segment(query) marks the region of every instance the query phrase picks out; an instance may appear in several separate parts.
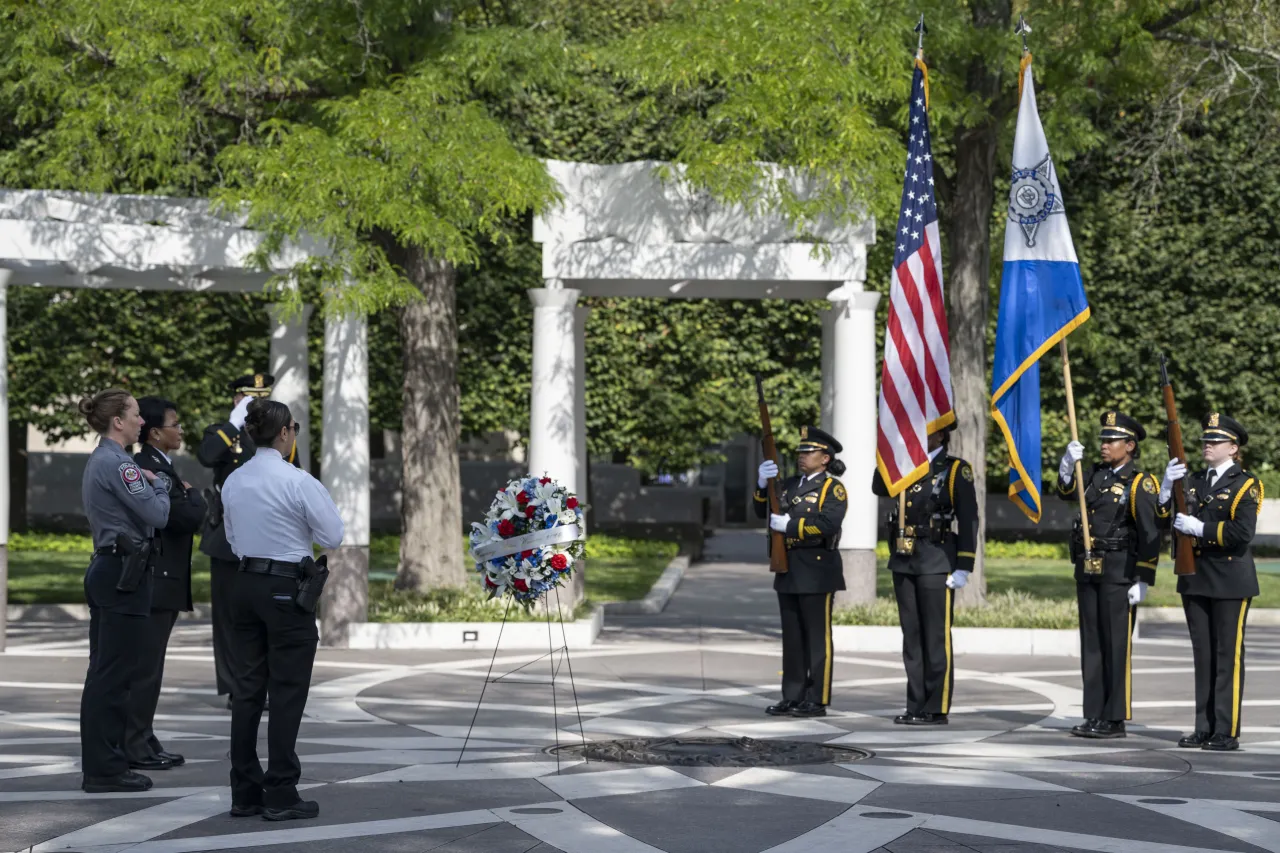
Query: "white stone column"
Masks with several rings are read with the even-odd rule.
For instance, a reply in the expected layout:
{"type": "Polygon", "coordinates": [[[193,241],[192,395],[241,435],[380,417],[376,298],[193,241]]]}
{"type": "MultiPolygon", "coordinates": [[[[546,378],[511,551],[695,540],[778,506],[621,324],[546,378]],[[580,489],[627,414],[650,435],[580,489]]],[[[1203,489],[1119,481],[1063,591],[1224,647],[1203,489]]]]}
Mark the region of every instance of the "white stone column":
{"type": "MultiPolygon", "coordinates": [[[[534,306],[529,459],[529,473],[535,476],[548,476],[579,495],[585,494],[579,478],[585,471],[585,460],[580,460],[579,392],[581,370],[578,360],[584,346],[578,344],[578,332],[585,327],[585,314],[579,319],[576,303],[581,291],[552,286],[559,282],[549,281],[547,287],[530,289],[529,294],[534,306]]],[[[569,588],[569,594],[561,597],[561,612],[569,610],[580,600],[584,587],[580,572],[579,577],[569,588]]]]}
{"type": "Polygon", "coordinates": [[[300,426],[297,438],[297,449],[299,465],[303,470],[310,471],[309,427],[309,390],[308,323],[313,311],[313,305],[304,304],[298,313],[286,316],[282,305],[270,305],[267,309],[272,325],[270,344],[269,369],[275,380],[271,398],[288,406],[294,419],[300,426]]]}
{"type": "Polygon", "coordinates": [[[821,381],[820,404],[820,428],[828,433],[832,433],[832,420],[834,401],[834,377],[833,366],[835,362],[833,331],[838,312],[829,304],[820,314],[822,326],[821,345],[821,381]]]}
{"type": "Polygon", "coordinates": [[[848,468],[842,479],[848,491],[848,510],[843,524],[840,550],[844,566],[847,590],[837,594],[837,604],[870,602],[875,598],[877,518],[878,501],[869,488],[875,465],[877,414],[875,319],[880,293],[857,290],[861,283],[848,282],[827,297],[831,303],[832,381],[832,433],[844,448],[840,456],[848,468]]]}
{"type": "MultiPolygon", "coordinates": [[[[590,502],[590,488],[585,416],[585,389],[586,375],[585,352],[585,331],[590,309],[585,307],[574,307],[574,337],[575,359],[574,411],[575,451],[577,466],[574,490],[584,504],[590,502]]],[[[568,599],[574,607],[585,599],[585,575],[588,568],[584,563],[572,578],[568,599]]],[[[586,533],[589,520],[584,515],[581,522],[586,533]]]]}
{"type": "Polygon", "coordinates": [[[0,268],[0,654],[6,649],[7,619],[7,586],[8,580],[7,557],[7,546],[9,531],[10,497],[9,490],[10,479],[8,435],[7,334],[7,288],[12,271],[0,268]]]}
{"type": "Polygon", "coordinates": [[[328,552],[330,576],[322,601],[321,642],[326,645],[346,646],[348,623],[368,621],[368,572],[370,529],[369,398],[366,318],[355,315],[325,318],[322,433],[322,481],[334,499],[346,527],[343,545],[328,552]]]}

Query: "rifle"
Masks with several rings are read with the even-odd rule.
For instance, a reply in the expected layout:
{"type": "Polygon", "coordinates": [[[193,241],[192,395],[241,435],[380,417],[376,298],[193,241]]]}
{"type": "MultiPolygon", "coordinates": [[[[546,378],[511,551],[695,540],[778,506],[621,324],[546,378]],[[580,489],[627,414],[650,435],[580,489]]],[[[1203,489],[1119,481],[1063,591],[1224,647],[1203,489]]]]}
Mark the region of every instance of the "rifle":
{"type": "MultiPolygon", "coordinates": [[[[1187,461],[1184,455],[1184,444],[1172,386],[1168,376],[1166,358],[1162,352],[1159,356],[1160,366],[1160,378],[1167,421],[1167,444],[1170,459],[1176,459],[1185,465],[1187,461]]],[[[1173,535],[1177,543],[1174,549],[1175,563],[1174,572],[1176,576],[1192,575],[1196,573],[1193,550],[1194,544],[1192,537],[1175,531],[1173,535]]],[[[1176,512],[1186,514],[1187,510],[1184,483],[1185,478],[1173,482],[1172,491],[1176,512]]]]}
{"type": "MultiPolygon", "coordinates": [[[[780,463],[774,438],[772,432],[770,416],[764,394],[761,377],[757,374],[755,378],[762,429],[762,445],[763,455],[780,467],[780,463]]],[[[779,574],[788,573],[788,568],[784,534],[770,529],[770,571],[779,574]]],[[[776,478],[770,478],[767,482],[768,501],[771,514],[782,514],[776,484],[776,478]]]]}

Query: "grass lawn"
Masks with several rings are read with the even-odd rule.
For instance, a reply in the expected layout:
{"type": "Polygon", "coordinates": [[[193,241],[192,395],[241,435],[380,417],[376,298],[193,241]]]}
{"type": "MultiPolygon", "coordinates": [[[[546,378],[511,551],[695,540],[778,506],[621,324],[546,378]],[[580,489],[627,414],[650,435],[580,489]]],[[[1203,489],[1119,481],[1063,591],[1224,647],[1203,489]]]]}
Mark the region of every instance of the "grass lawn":
{"type": "MultiPolygon", "coordinates": [[[[39,536],[26,541],[17,536],[9,555],[9,603],[17,604],[83,603],[83,575],[92,554],[88,537],[64,536],[39,536]],[[58,550],[26,550],[30,547],[58,550]]],[[[487,603],[477,589],[432,591],[424,594],[396,592],[390,583],[398,563],[399,537],[379,536],[370,545],[370,580],[371,618],[375,621],[444,621],[501,618],[503,603],[487,603]]],[[[587,596],[589,604],[642,598],[678,550],[676,543],[624,539],[597,534],[588,540],[587,596]]],[[[209,558],[197,550],[193,559],[193,597],[196,602],[209,602],[209,558]]],[[[517,606],[512,608],[511,618],[527,618],[517,606]]]]}

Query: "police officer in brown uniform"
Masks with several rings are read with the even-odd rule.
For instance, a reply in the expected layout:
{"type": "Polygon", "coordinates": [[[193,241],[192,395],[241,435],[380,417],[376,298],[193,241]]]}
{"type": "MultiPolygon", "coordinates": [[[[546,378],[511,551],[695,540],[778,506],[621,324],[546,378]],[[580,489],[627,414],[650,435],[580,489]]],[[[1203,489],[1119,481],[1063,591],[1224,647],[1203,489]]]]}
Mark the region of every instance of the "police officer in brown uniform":
{"type": "Polygon", "coordinates": [[[275,377],[259,373],[242,376],[229,384],[234,407],[227,421],[212,424],[206,428],[196,454],[202,465],[213,470],[213,485],[208,497],[209,508],[199,550],[210,557],[212,625],[217,694],[228,696],[227,703],[230,708],[235,682],[235,669],[232,665],[231,622],[231,598],[233,583],[239,568],[239,559],[231,550],[224,530],[221,490],[228,476],[255,455],[256,447],[243,428],[252,399],[269,397],[275,377]]]}
{"type": "Polygon", "coordinates": [[[782,701],[767,708],[767,714],[806,717],[825,716],[830,701],[833,659],[831,621],[834,592],[846,589],[838,546],[841,527],[847,508],[847,491],[837,477],[845,471],[844,463],[834,457],[843,448],[835,438],[817,428],[803,427],[797,453],[799,473],[782,483],[779,498],[783,513],[770,515],[766,482],[778,474],[777,466],[769,459],[759,466],[755,505],[758,517],[769,517],[769,529],[785,534],[789,571],[775,575],[774,586],[780,605],[783,653],[782,701]]]}
{"type": "Polygon", "coordinates": [[[1165,518],[1173,513],[1170,501],[1173,481],[1184,478],[1188,514],[1175,514],[1173,529],[1194,538],[1195,574],[1177,579],[1193,647],[1196,707],[1195,731],[1179,740],[1179,747],[1226,751],[1238,749],[1245,675],[1244,633],[1251,599],[1260,592],[1251,546],[1263,498],[1262,482],[1242,468],[1238,450],[1248,442],[1248,432],[1237,420],[1216,412],[1201,418],[1204,469],[1188,475],[1185,466],[1171,459],[1160,489],[1160,511],[1165,518]]]}
{"type": "MultiPolygon", "coordinates": [[[[929,436],[930,463],[927,475],[909,487],[904,503],[905,516],[900,526],[896,505],[889,523],[890,565],[903,635],[903,659],[908,681],[906,711],[893,722],[904,725],[946,725],[954,691],[954,666],[951,639],[955,589],[963,588],[974,565],[978,530],[978,510],[972,468],[965,460],[949,455],[947,446],[952,425],[929,436]],[[904,534],[902,548],[897,541],[900,527],[904,534]]],[[[873,473],[872,491],[881,497],[890,494],[880,472],[873,473]]]]}
{"type": "MultiPolygon", "coordinates": [[[[1088,738],[1125,738],[1125,721],[1131,719],[1132,705],[1131,657],[1133,631],[1137,617],[1137,606],[1146,596],[1148,587],[1154,583],[1160,547],[1160,529],[1157,520],[1157,485],[1153,477],[1137,470],[1134,463],[1147,432],[1136,420],[1115,410],[1101,415],[1100,458],[1084,475],[1086,505],[1094,558],[1087,561],[1078,511],[1071,542],[1079,609],[1084,722],[1070,730],[1073,735],[1088,738]]],[[[1079,504],[1074,465],[1083,456],[1083,444],[1071,442],[1061,460],[1057,492],[1061,499],[1079,504]]]]}

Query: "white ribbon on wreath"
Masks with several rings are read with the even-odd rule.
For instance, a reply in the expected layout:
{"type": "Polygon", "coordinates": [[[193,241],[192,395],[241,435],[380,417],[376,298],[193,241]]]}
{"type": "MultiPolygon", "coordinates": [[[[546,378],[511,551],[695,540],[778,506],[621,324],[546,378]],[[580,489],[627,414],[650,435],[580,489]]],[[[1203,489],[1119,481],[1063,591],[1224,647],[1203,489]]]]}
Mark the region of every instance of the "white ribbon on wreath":
{"type": "Polygon", "coordinates": [[[509,556],[530,550],[572,542],[582,538],[583,534],[579,525],[571,524],[538,531],[508,539],[494,540],[472,547],[472,554],[477,561],[484,562],[495,558],[509,556]]]}

